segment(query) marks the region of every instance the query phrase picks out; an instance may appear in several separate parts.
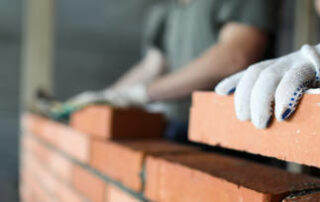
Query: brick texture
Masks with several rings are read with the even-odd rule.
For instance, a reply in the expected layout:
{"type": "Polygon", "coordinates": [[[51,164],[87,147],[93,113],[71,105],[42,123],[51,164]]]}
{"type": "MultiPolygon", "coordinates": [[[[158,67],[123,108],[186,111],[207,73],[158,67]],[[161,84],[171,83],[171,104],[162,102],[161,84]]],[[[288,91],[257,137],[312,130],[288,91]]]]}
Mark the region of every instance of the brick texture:
{"type": "Polygon", "coordinates": [[[165,125],[164,117],[160,114],[152,113],[148,113],[140,109],[124,109],[114,108],[104,105],[96,105],[87,107],[73,114],[71,120],[71,126],[77,130],[98,139],[117,139],[140,138],[154,138],[161,137],[163,133],[165,125]]]}
{"type": "Polygon", "coordinates": [[[133,197],[129,194],[119,188],[112,185],[108,184],[106,191],[106,198],[105,202],[136,202],[141,201],[133,197]]]}
{"type": "Polygon", "coordinates": [[[76,190],[77,190],[89,199],[90,201],[95,202],[103,202],[105,201],[105,197],[106,185],[103,181],[96,176],[91,173],[83,168],[79,166],[75,166],[73,172],[73,176],[72,183],[76,190]]]}
{"type": "Polygon", "coordinates": [[[89,147],[90,145],[89,138],[85,135],[72,129],[66,125],[59,123],[37,115],[31,114],[25,114],[22,119],[22,128],[26,131],[35,135],[46,142],[52,145],[80,161],[85,162],[89,162],[89,147]]]}
{"type": "Polygon", "coordinates": [[[280,123],[276,121],[273,122],[270,128],[263,130],[258,130],[249,122],[242,122],[237,119],[235,113],[233,96],[219,96],[210,92],[197,92],[193,94],[193,101],[191,110],[189,130],[189,139],[193,141],[213,145],[217,145],[228,148],[277,158],[283,160],[319,167],[320,167],[320,158],[317,156],[320,152],[320,148],[318,144],[320,141],[320,104],[319,106],[320,95],[305,95],[297,111],[291,119],[280,123]]]}
{"type": "Polygon", "coordinates": [[[41,188],[41,184],[37,182],[39,181],[33,176],[34,175],[26,170],[24,170],[23,180],[23,184],[20,184],[20,201],[25,202],[32,202],[39,201],[48,202],[52,202],[54,201],[52,197],[42,189],[41,188]]]}
{"type": "Polygon", "coordinates": [[[120,182],[126,186],[136,191],[141,191],[142,186],[142,182],[141,173],[143,169],[144,160],[147,155],[159,155],[171,153],[183,153],[188,152],[195,151],[195,149],[190,147],[184,146],[179,145],[162,140],[135,140],[128,141],[122,140],[124,141],[113,141],[107,142],[93,141],[91,148],[91,158],[90,165],[108,176],[120,182]]]}
{"type": "Polygon", "coordinates": [[[290,193],[295,191],[318,187],[320,186],[320,179],[312,178],[307,176],[289,173],[283,170],[273,168],[248,161],[215,154],[196,153],[198,154],[180,155],[171,155],[156,157],[148,157],[146,167],[146,196],[153,201],[180,202],[196,201],[207,202],[214,202],[255,201],[278,201],[290,193]]]}
{"type": "Polygon", "coordinates": [[[72,172],[72,168],[73,164],[71,162],[61,155],[57,153],[46,147],[30,135],[24,135],[22,138],[22,143],[23,148],[27,150],[27,152],[31,152],[33,156],[37,158],[41,163],[43,165],[44,165],[51,171],[62,179],[67,182],[71,182],[72,172]]]}
{"type": "Polygon", "coordinates": [[[23,169],[21,172],[25,173],[24,182],[28,184],[28,194],[31,194],[31,201],[52,201],[71,202],[69,201],[76,202],[81,202],[85,200],[64,182],[55,177],[52,172],[48,171],[42,163],[35,157],[32,154],[28,153],[24,154],[23,165],[23,169]]]}

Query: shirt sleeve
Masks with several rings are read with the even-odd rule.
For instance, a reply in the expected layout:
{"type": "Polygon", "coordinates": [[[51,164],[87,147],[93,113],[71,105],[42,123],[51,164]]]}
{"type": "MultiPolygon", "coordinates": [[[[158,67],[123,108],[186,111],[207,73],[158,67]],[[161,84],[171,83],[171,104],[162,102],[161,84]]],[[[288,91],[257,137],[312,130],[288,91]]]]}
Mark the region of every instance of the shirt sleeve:
{"type": "Polygon", "coordinates": [[[219,9],[217,18],[219,23],[233,22],[237,22],[245,24],[259,28],[269,32],[274,32],[277,26],[278,17],[281,5],[281,1],[275,0],[229,0],[224,2],[219,9]]]}
{"type": "Polygon", "coordinates": [[[163,3],[158,3],[150,8],[146,19],[144,32],[143,41],[143,49],[144,53],[150,47],[156,48],[162,51],[164,51],[164,35],[166,23],[166,19],[168,10],[167,4],[163,3]]]}

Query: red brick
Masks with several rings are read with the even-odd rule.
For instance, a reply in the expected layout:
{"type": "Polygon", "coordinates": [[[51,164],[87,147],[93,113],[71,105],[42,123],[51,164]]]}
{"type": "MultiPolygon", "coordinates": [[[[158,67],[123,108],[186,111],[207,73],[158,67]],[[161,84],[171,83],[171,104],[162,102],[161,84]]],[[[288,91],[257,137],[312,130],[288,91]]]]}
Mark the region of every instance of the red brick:
{"type": "Polygon", "coordinates": [[[108,184],[106,192],[106,198],[105,202],[136,202],[140,201],[124,191],[119,188],[112,185],[108,184]]]}
{"type": "Polygon", "coordinates": [[[319,202],[320,200],[320,192],[315,192],[317,193],[313,193],[305,194],[301,196],[289,197],[283,200],[283,202],[319,202]]]}
{"type": "MultiPolygon", "coordinates": [[[[50,200],[53,199],[63,202],[80,202],[84,200],[79,194],[75,192],[68,186],[63,182],[56,178],[52,173],[48,171],[42,163],[35,157],[31,153],[27,153],[23,155],[24,167],[22,172],[26,172],[30,176],[26,179],[29,180],[31,176],[34,180],[31,180],[31,183],[35,183],[38,185],[31,185],[31,187],[41,188],[36,192],[42,192],[46,193],[46,195],[50,196],[50,200]]],[[[34,201],[47,201],[47,199],[43,200],[31,200],[34,201]]]]}
{"type": "Polygon", "coordinates": [[[165,122],[164,117],[160,114],[148,113],[140,109],[126,109],[114,108],[104,105],[96,105],[87,107],[73,114],[71,120],[71,126],[77,130],[90,135],[95,138],[106,140],[107,139],[149,138],[161,137],[165,126],[165,122]]]}
{"type": "Polygon", "coordinates": [[[31,202],[32,200],[32,196],[33,192],[32,187],[35,186],[36,183],[34,179],[33,180],[33,176],[28,173],[26,169],[20,169],[20,176],[19,191],[20,201],[25,202],[31,202]]]}
{"type": "Polygon", "coordinates": [[[159,155],[169,153],[179,153],[195,151],[195,149],[190,147],[184,146],[179,145],[162,140],[134,140],[128,141],[122,140],[124,141],[109,141],[107,142],[93,141],[91,147],[91,156],[90,165],[106,175],[118,181],[128,187],[136,191],[141,191],[142,183],[140,174],[142,170],[143,165],[146,155],[159,155]]]}
{"type": "Polygon", "coordinates": [[[99,178],[83,168],[79,166],[75,166],[73,172],[73,178],[72,183],[75,188],[76,189],[85,196],[93,202],[103,202],[105,199],[106,184],[100,179],[99,178]]]}
{"type": "Polygon", "coordinates": [[[28,172],[33,173],[33,174],[37,180],[41,185],[42,188],[52,195],[56,195],[55,194],[59,185],[59,183],[57,179],[49,172],[42,167],[44,166],[40,164],[33,156],[30,156],[26,158],[27,164],[28,165],[26,168],[27,170],[31,170],[28,172]]]}
{"type": "Polygon", "coordinates": [[[27,163],[27,168],[35,172],[39,179],[42,179],[41,183],[44,188],[53,195],[55,195],[60,201],[65,202],[78,202],[83,201],[80,195],[71,190],[66,184],[71,183],[73,175],[73,169],[74,165],[66,158],[52,150],[48,148],[39,141],[35,140],[31,135],[23,135],[22,138],[23,152],[21,157],[22,161],[22,169],[25,169],[27,163]],[[64,182],[62,182],[49,172],[49,170],[53,173],[60,177],[64,182]]]}
{"type": "Polygon", "coordinates": [[[47,193],[43,190],[39,184],[32,184],[30,188],[31,193],[29,194],[31,194],[30,199],[30,201],[35,202],[54,202],[55,200],[47,193]]]}
{"type": "Polygon", "coordinates": [[[22,115],[21,122],[21,127],[24,133],[33,133],[33,134],[38,136],[50,143],[54,145],[56,144],[57,140],[57,136],[52,134],[53,131],[55,131],[56,126],[59,126],[59,124],[52,121],[49,121],[48,119],[41,116],[29,113],[26,113],[22,115]]]}
{"type": "Polygon", "coordinates": [[[264,202],[269,201],[278,201],[289,193],[304,189],[313,188],[316,183],[319,188],[320,184],[320,179],[313,178],[306,176],[291,173],[278,169],[239,159],[216,154],[200,153],[195,154],[181,155],[171,155],[156,157],[148,157],[146,167],[146,197],[154,201],[179,202],[194,201],[209,202],[258,201],[264,202]]]}
{"type": "Polygon", "coordinates": [[[280,123],[276,121],[273,122],[270,128],[263,130],[256,129],[250,122],[242,122],[237,119],[235,113],[233,96],[219,96],[213,93],[205,92],[195,92],[193,96],[189,129],[189,139],[193,141],[213,145],[218,145],[223,147],[277,158],[283,160],[314,166],[320,167],[320,159],[318,155],[320,152],[320,148],[318,144],[320,141],[320,104],[319,106],[320,95],[310,95],[306,94],[302,100],[298,110],[291,119],[280,123]]]}
{"type": "Polygon", "coordinates": [[[85,162],[89,162],[89,138],[85,135],[72,129],[68,126],[48,119],[37,115],[31,114],[25,114],[22,120],[22,124],[24,132],[33,134],[50,144],[61,150],[67,154],[75,158],[80,161],[85,162]]]}
{"type": "Polygon", "coordinates": [[[46,166],[51,171],[62,179],[67,182],[71,182],[72,172],[72,162],[71,162],[60,154],[48,148],[44,145],[39,142],[29,135],[23,135],[22,138],[23,145],[25,149],[33,154],[40,161],[42,165],[46,166]]]}

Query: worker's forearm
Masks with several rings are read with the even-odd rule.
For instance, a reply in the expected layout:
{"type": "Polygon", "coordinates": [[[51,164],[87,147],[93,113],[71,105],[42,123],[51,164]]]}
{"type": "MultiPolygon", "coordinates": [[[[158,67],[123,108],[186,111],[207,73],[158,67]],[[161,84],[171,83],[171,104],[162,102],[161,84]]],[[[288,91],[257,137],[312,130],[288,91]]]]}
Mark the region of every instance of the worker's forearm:
{"type": "Polygon", "coordinates": [[[148,87],[148,94],[152,101],[175,99],[188,96],[195,90],[209,89],[214,87],[215,84],[225,77],[231,74],[241,70],[246,67],[251,63],[257,60],[258,56],[254,53],[245,52],[241,48],[237,48],[232,46],[226,46],[222,44],[219,44],[212,47],[199,58],[188,65],[180,71],[160,78],[153,82],[148,87]]]}
{"type": "Polygon", "coordinates": [[[121,77],[112,85],[112,89],[117,90],[125,88],[138,82],[139,81],[144,81],[144,76],[143,71],[144,73],[144,68],[142,64],[141,63],[134,66],[126,73],[121,77]]]}
{"type": "Polygon", "coordinates": [[[144,59],[138,64],[134,66],[115,83],[112,87],[113,90],[123,89],[127,88],[138,83],[145,83],[149,82],[159,75],[164,71],[164,66],[165,62],[163,57],[160,51],[154,49],[150,49],[147,53],[144,59]]]}

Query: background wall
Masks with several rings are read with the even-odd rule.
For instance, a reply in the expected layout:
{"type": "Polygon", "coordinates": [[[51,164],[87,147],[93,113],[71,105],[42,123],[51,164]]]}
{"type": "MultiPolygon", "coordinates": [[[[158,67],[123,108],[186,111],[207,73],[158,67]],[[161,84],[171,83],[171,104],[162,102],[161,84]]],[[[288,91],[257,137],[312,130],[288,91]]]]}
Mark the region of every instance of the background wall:
{"type": "Polygon", "coordinates": [[[128,1],[122,0],[96,0],[88,2],[87,0],[66,0],[57,2],[57,26],[56,30],[57,36],[55,80],[55,94],[61,99],[67,98],[85,89],[97,89],[105,87],[117,78],[120,74],[134,63],[138,61],[141,51],[140,47],[141,43],[141,33],[146,6],[152,1],[148,0],[132,0],[128,1]]]}
{"type": "MultiPolygon", "coordinates": [[[[148,0],[56,0],[56,40],[55,71],[54,75],[55,81],[55,95],[61,99],[65,99],[85,89],[98,89],[108,85],[140,57],[141,32],[146,8],[152,1],[148,0]]],[[[1,201],[12,202],[17,200],[17,185],[18,133],[19,117],[18,112],[19,94],[21,27],[22,0],[0,0],[0,117],[0,195],[1,201]]],[[[285,0],[285,5],[283,11],[283,21],[287,21],[280,29],[279,54],[284,54],[291,50],[293,23],[292,19],[294,2],[290,0],[285,0]]]]}
{"type": "MultiPolygon", "coordinates": [[[[106,86],[116,78],[140,57],[141,32],[146,5],[150,4],[150,0],[78,0],[56,0],[56,40],[55,71],[54,75],[55,81],[55,95],[61,99],[65,99],[85,89],[98,89],[106,86]]],[[[18,201],[17,187],[18,149],[19,101],[20,55],[22,14],[23,0],[0,0],[0,115],[0,195],[1,201],[11,202],[18,201]]]]}
{"type": "Polygon", "coordinates": [[[18,123],[18,104],[19,102],[18,98],[19,78],[20,42],[21,34],[20,32],[21,28],[21,1],[17,0],[0,0],[0,195],[1,201],[9,201],[9,202],[17,200],[16,185],[17,187],[17,167],[18,123]]]}

